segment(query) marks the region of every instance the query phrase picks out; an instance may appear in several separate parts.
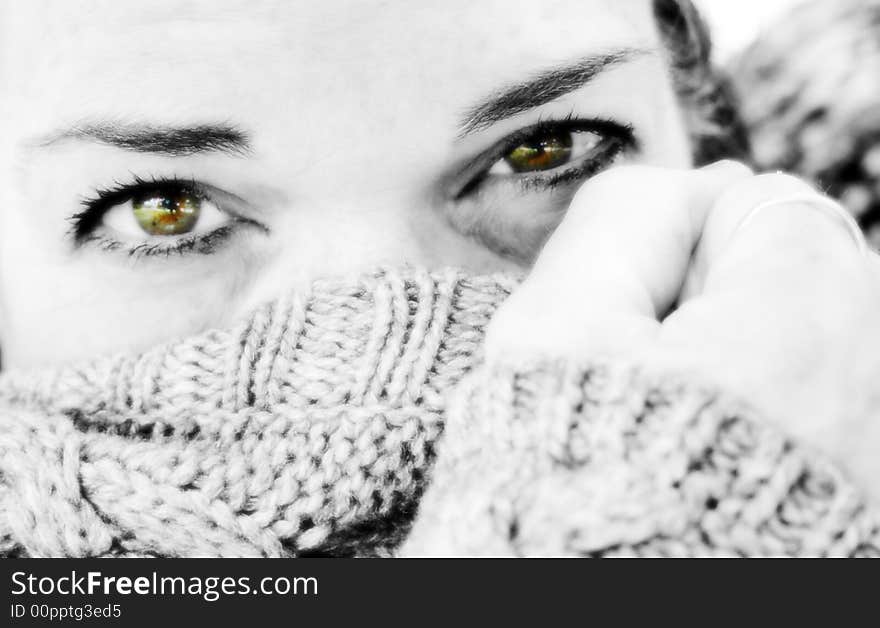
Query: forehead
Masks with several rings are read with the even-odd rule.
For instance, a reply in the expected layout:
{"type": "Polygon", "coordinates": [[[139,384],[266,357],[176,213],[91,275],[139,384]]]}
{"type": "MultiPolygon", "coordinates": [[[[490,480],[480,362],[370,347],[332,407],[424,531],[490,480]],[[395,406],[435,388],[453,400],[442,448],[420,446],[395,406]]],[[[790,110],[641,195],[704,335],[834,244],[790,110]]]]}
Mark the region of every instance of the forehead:
{"type": "MultiPolygon", "coordinates": [[[[388,49],[393,40],[414,45],[430,32],[430,41],[468,43],[468,37],[547,32],[579,39],[613,39],[623,32],[638,30],[650,12],[650,0],[507,0],[421,0],[414,2],[403,0],[151,0],[91,0],[87,3],[64,3],[53,0],[31,0],[26,3],[2,0],[4,20],[14,25],[6,35],[17,36],[18,42],[39,49],[45,46],[82,49],[84,42],[91,48],[103,41],[104,49],[123,42],[127,44],[116,53],[157,52],[168,45],[214,43],[229,35],[243,38],[242,44],[251,44],[255,38],[294,49],[314,48],[325,53],[349,42],[353,45],[388,49]],[[127,35],[152,33],[154,39],[137,42],[125,41],[127,35]]],[[[553,39],[547,39],[541,45],[555,47],[553,39]]]]}
{"type": "Polygon", "coordinates": [[[395,94],[400,98],[434,95],[435,99],[462,83],[487,86],[523,77],[524,73],[598,50],[622,46],[650,47],[657,45],[649,0],[533,0],[529,2],[506,0],[379,0],[261,1],[245,0],[137,1],[92,1],[83,9],[81,3],[34,0],[24,3],[4,1],[5,77],[33,119],[35,107],[75,117],[88,114],[148,113],[160,105],[167,111],[194,109],[205,115],[222,115],[235,103],[271,109],[295,104],[304,109],[315,96],[370,99],[395,94]]]}

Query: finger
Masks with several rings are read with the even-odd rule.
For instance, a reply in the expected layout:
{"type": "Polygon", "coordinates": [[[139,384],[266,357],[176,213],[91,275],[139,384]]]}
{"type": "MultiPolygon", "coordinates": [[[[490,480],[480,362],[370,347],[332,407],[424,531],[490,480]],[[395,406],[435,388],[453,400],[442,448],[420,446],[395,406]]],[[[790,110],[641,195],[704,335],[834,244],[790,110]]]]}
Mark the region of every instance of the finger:
{"type": "Polygon", "coordinates": [[[736,377],[748,381],[758,371],[771,378],[785,377],[785,372],[816,361],[815,356],[826,350],[825,343],[849,341],[840,331],[854,325],[867,300],[873,299],[880,287],[875,268],[839,215],[827,209],[828,201],[806,182],[786,174],[771,174],[746,179],[731,186],[717,199],[708,216],[687,287],[678,310],[666,319],[657,346],[662,353],[674,348],[684,361],[703,362],[707,371],[727,373],[731,383],[736,377]],[[765,359],[760,368],[740,368],[736,355],[742,355],[743,364],[760,355],[765,359]]]}
{"type": "MultiPolygon", "coordinates": [[[[733,185],[720,196],[708,215],[694,266],[698,279],[690,282],[691,290],[675,313],[665,319],[656,349],[667,358],[674,356],[683,363],[700,364],[703,371],[715,373],[729,390],[761,390],[754,380],[781,381],[806,368],[814,378],[820,369],[840,367],[821,356],[846,355],[844,348],[858,338],[859,330],[871,328],[880,299],[880,283],[873,257],[860,248],[860,237],[838,211],[827,209],[832,202],[802,180],[783,174],[757,176],[733,185]]],[[[768,390],[766,406],[770,406],[775,392],[768,390]]],[[[827,375],[822,381],[835,379],[827,375]]]]}
{"type": "Polygon", "coordinates": [[[525,282],[496,315],[487,334],[487,352],[490,357],[542,354],[585,356],[597,353],[622,353],[649,340],[658,330],[657,314],[667,311],[679,294],[707,213],[722,189],[752,174],[746,167],[728,161],[697,171],[634,166],[613,169],[587,182],[576,195],[563,222],[549,240],[525,282]]]}
{"type": "Polygon", "coordinates": [[[833,203],[804,181],[782,173],[758,176],[731,186],[716,202],[706,220],[703,237],[695,257],[694,272],[701,278],[693,282],[694,293],[710,290],[729,290],[745,283],[755,286],[773,285],[784,292],[793,293],[799,286],[814,291],[824,277],[838,285],[863,281],[866,272],[872,272],[868,254],[862,246],[864,242],[853,221],[847,219],[843,211],[833,209],[833,203]]]}

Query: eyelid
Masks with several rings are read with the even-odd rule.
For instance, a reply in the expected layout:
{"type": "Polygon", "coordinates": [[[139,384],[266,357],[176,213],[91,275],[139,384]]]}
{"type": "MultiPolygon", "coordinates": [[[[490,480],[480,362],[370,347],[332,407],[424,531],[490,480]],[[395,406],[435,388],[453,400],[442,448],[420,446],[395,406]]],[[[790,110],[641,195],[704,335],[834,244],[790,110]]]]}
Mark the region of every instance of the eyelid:
{"type": "Polygon", "coordinates": [[[579,132],[591,132],[607,138],[614,138],[623,143],[623,149],[637,148],[638,143],[632,126],[608,119],[594,118],[576,118],[573,114],[563,119],[542,120],[530,126],[519,130],[503,138],[465,163],[447,178],[445,188],[449,191],[448,196],[454,202],[466,196],[483,180],[492,166],[519,145],[544,133],[564,131],[579,132]]]}

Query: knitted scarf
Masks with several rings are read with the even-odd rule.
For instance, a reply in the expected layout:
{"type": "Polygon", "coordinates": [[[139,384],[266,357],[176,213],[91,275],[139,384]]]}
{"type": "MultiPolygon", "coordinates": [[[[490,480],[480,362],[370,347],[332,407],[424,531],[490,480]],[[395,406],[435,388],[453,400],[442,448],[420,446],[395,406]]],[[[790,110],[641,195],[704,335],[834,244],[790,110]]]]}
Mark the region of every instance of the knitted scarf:
{"type": "Polygon", "coordinates": [[[488,320],[516,285],[515,278],[405,269],[377,271],[357,278],[316,282],[309,292],[288,295],[264,306],[230,330],[214,330],[134,356],[122,356],[37,372],[6,372],[0,375],[0,554],[7,556],[215,556],[562,555],[567,556],[876,555],[880,544],[878,520],[835,466],[775,433],[744,406],[678,376],[647,374],[632,366],[615,362],[541,363],[518,368],[482,365],[479,346],[488,320]]]}

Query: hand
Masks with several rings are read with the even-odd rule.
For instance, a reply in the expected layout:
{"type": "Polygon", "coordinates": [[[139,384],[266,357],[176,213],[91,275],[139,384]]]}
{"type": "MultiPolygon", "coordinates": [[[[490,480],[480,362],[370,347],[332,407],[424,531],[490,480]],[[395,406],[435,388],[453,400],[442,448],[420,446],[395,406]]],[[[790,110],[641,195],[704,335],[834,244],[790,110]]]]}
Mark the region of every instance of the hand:
{"type": "Polygon", "coordinates": [[[818,191],[794,177],[778,174],[756,176],[741,164],[724,162],[696,171],[679,171],[637,166],[616,168],[592,179],[579,190],[563,222],[549,241],[524,284],[499,311],[489,328],[486,347],[488,360],[515,360],[539,355],[587,359],[618,355],[652,368],[681,370],[748,401],[790,436],[823,450],[849,471],[865,490],[880,498],[880,264],[875,254],[863,252],[842,219],[828,211],[818,191]],[[755,213],[751,210],[769,201],[780,201],[755,213]]]}

